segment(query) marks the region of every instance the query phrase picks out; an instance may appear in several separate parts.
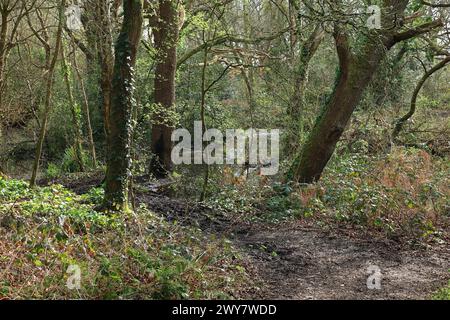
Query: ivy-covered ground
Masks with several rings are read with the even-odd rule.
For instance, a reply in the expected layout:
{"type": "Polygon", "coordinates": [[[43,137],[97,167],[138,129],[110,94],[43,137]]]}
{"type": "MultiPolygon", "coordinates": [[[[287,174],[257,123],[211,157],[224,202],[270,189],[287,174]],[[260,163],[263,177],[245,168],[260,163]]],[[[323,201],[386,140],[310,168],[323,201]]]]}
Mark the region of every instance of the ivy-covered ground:
{"type": "Polygon", "coordinates": [[[0,178],[0,299],[188,299],[226,299],[239,298],[244,290],[255,290],[249,283],[249,277],[240,255],[227,240],[205,235],[201,230],[171,222],[141,206],[134,213],[127,216],[106,215],[93,210],[102,197],[101,189],[93,189],[87,194],[77,195],[59,185],[55,185],[31,190],[25,182],[0,178]],[[70,266],[78,266],[81,270],[81,288],[69,290],[67,283],[72,274],[70,266]]]}

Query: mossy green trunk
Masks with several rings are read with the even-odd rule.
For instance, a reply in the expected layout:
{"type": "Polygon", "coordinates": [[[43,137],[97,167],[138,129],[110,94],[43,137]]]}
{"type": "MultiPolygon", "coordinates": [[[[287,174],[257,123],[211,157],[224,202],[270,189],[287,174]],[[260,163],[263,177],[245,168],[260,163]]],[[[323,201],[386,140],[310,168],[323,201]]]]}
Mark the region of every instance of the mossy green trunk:
{"type": "Polygon", "coordinates": [[[128,196],[129,180],[131,173],[131,139],[133,131],[132,116],[133,108],[135,101],[133,96],[134,88],[134,68],[136,61],[137,51],[141,37],[143,20],[143,13],[142,2],[139,0],[123,0],[124,15],[124,19],[121,31],[115,47],[115,61],[113,77],[111,100],[111,108],[109,116],[110,130],[107,140],[107,165],[105,195],[105,205],[107,209],[122,211],[128,211],[128,196]]]}
{"type": "Polygon", "coordinates": [[[329,101],[325,106],[304,146],[302,151],[292,167],[289,178],[302,183],[310,183],[319,180],[339,141],[355,109],[359,103],[374,74],[378,69],[382,60],[386,57],[388,51],[396,44],[428,32],[443,25],[442,20],[435,20],[407,30],[402,28],[402,24],[397,22],[403,17],[409,1],[405,0],[385,0],[382,18],[382,24],[386,29],[361,32],[357,37],[351,37],[346,23],[335,23],[334,35],[340,63],[340,72],[334,92],[329,101]]]}
{"type": "MultiPolygon", "coordinates": [[[[304,131],[304,102],[310,63],[324,38],[325,32],[319,24],[311,33],[308,39],[304,42],[300,44],[300,53],[295,66],[294,83],[294,92],[291,100],[291,104],[288,111],[291,122],[290,126],[291,126],[288,138],[288,144],[286,149],[287,151],[296,150],[299,141],[302,142],[304,131]]],[[[299,30],[297,34],[301,34],[299,30]]],[[[300,21],[297,22],[300,26],[300,21]]]]}
{"type": "Polygon", "coordinates": [[[338,80],[331,98],[325,106],[304,146],[299,158],[293,169],[293,180],[303,183],[311,183],[320,179],[324,169],[334,152],[337,144],[341,137],[354,111],[361,99],[373,76],[385,55],[383,46],[369,45],[364,50],[365,54],[349,60],[341,69],[338,78],[338,80]]]}
{"type": "Polygon", "coordinates": [[[85,166],[83,156],[82,138],[81,119],[80,120],[81,114],[79,107],[76,103],[74,98],[71,79],[71,71],[69,66],[67,62],[64,50],[64,46],[62,43],[61,48],[61,56],[62,70],[67,93],[69,102],[69,106],[71,111],[73,126],[73,132],[74,146],[77,160],[79,167],[80,172],[85,172],[85,166]]]}

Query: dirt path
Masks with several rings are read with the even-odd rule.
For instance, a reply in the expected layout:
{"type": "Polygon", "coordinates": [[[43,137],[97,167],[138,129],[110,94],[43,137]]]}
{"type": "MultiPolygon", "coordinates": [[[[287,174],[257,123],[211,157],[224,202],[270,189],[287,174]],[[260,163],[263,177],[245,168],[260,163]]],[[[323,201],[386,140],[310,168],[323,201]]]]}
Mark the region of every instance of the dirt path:
{"type": "Polygon", "coordinates": [[[438,289],[444,286],[450,277],[450,249],[446,246],[416,250],[391,242],[374,241],[357,239],[341,234],[330,235],[321,230],[304,227],[288,223],[282,226],[270,227],[264,225],[243,223],[207,208],[158,195],[140,194],[137,201],[146,203],[152,210],[182,223],[195,224],[206,232],[222,235],[232,240],[236,246],[248,257],[249,264],[255,267],[262,289],[258,294],[252,293],[246,298],[253,299],[427,299],[438,289]],[[371,266],[379,267],[382,275],[380,290],[368,290],[367,280],[370,275],[367,269],[371,266]]]}
{"type": "Polygon", "coordinates": [[[371,242],[327,235],[320,231],[297,227],[287,227],[281,229],[251,230],[245,235],[239,235],[238,244],[246,248],[262,279],[266,286],[262,298],[267,299],[421,299],[427,299],[449,279],[450,257],[448,249],[417,251],[401,249],[395,246],[380,242],[371,242]],[[368,290],[367,280],[370,275],[367,270],[370,265],[379,267],[382,277],[380,290],[368,290]]]}
{"type": "MultiPolygon", "coordinates": [[[[339,233],[331,234],[321,230],[288,223],[276,227],[258,224],[250,224],[241,222],[235,217],[209,209],[197,204],[171,198],[151,192],[136,192],[136,204],[145,203],[151,210],[164,216],[169,220],[176,220],[180,223],[199,226],[203,231],[231,239],[236,247],[242,251],[248,260],[248,264],[255,268],[255,280],[263,289],[257,293],[253,292],[244,297],[250,299],[427,299],[438,289],[444,286],[450,277],[450,249],[448,244],[432,248],[414,250],[395,242],[364,240],[339,233]],[[367,283],[369,266],[378,266],[382,275],[381,290],[368,290],[367,283]]],[[[102,181],[101,176],[74,184],[62,183],[76,192],[82,193],[102,181]]]]}

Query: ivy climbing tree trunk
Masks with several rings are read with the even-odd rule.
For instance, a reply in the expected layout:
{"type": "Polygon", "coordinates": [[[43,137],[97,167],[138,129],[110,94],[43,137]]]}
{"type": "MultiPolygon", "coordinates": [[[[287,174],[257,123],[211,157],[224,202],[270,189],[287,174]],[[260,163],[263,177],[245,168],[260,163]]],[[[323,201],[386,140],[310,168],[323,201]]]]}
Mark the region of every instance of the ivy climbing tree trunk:
{"type": "Polygon", "coordinates": [[[66,56],[64,50],[64,46],[62,43],[61,48],[61,54],[62,70],[67,93],[69,102],[69,106],[71,111],[73,126],[73,135],[75,152],[80,171],[84,172],[85,168],[84,159],[83,161],[82,134],[80,116],[80,111],[79,107],[75,101],[73,94],[71,78],[71,72],[68,62],[67,64],[66,56]]]}
{"type": "Polygon", "coordinates": [[[348,35],[350,34],[343,23],[336,22],[334,36],[340,63],[340,71],[334,92],[324,108],[306,142],[301,153],[292,166],[289,178],[301,183],[310,183],[319,180],[339,141],[355,109],[360,101],[374,74],[378,69],[381,62],[385,57],[388,50],[398,43],[428,32],[443,25],[441,20],[429,22],[403,31],[402,27],[398,22],[398,18],[403,17],[409,0],[390,0],[384,2],[384,9],[383,26],[391,26],[382,30],[370,30],[359,35],[357,41],[353,42],[348,35]]]}
{"type": "Polygon", "coordinates": [[[171,159],[172,145],[171,137],[173,131],[173,127],[168,119],[166,110],[172,109],[175,104],[175,94],[176,86],[175,82],[177,63],[177,46],[179,34],[178,11],[178,1],[163,0],[159,0],[159,9],[157,23],[154,31],[155,45],[157,52],[154,91],[154,100],[158,110],[153,119],[151,152],[153,156],[150,165],[150,171],[156,178],[163,178],[168,176],[172,170],[172,163],[171,159]]]}
{"type": "Polygon", "coordinates": [[[134,68],[137,56],[137,52],[141,37],[143,21],[143,12],[142,1],[138,0],[123,0],[124,18],[121,30],[115,46],[115,60],[113,76],[111,100],[111,107],[109,118],[110,131],[107,140],[107,166],[105,186],[105,205],[106,209],[125,212],[129,209],[128,200],[129,179],[131,174],[131,141],[133,130],[132,117],[135,101],[133,96],[135,84],[134,83],[134,68]]]}
{"type": "Polygon", "coordinates": [[[361,98],[383,56],[383,52],[374,48],[375,51],[368,50],[365,56],[355,60],[342,56],[338,83],[335,88],[334,93],[317,120],[315,125],[303,148],[299,164],[295,168],[294,176],[295,180],[304,183],[311,183],[319,179],[326,165],[334,152],[336,145],[345,129],[354,110],[361,98]]]}

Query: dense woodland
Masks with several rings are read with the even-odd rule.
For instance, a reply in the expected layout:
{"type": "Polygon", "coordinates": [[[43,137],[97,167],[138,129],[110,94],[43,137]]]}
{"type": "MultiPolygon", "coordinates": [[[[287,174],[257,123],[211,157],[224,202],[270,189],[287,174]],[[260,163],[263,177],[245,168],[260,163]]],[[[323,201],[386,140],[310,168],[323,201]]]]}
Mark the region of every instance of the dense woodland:
{"type": "Polygon", "coordinates": [[[450,295],[450,161],[450,2],[441,0],[0,0],[0,299],[449,299],[450,295]],[[248,157],[239,163],[173,163],[174,135],[179,128],[202,137],[209,129],[280,130],[278,163],[252,163],[248,157]],[[376,268],[384,276],[380,287],[370,288],[367,279],[376,268]],[[275,175],[261,174],[270,165],[278,167],[275,175]]]}

